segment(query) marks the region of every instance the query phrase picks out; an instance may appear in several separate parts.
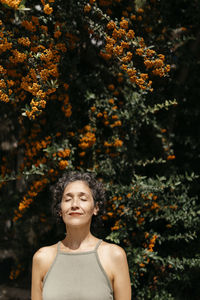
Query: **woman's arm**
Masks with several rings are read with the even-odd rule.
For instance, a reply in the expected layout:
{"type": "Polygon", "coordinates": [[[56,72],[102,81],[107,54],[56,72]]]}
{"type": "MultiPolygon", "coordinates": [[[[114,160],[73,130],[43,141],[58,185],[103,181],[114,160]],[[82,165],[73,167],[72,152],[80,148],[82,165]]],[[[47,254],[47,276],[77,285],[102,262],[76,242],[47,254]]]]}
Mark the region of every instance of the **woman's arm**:
{"type": "Polygon", "coordinates": [[[113,285],[114,293],[114,300],[131,300],[131,285],[129,271],[126,254],[124,250],[120,247],[116,245],[115,245],[112,250],[112,258],[114,281],[113,285]]]}
{"type": "Polygon", "coordinates": [[[31,300],[42,300],[42,287],[43,273],[43,269],[44,261],[43,263],[44,254],[42,250],[38,250],[34,255],[33,257],[32,266],[32,276],[31,295],[31,300]]]}

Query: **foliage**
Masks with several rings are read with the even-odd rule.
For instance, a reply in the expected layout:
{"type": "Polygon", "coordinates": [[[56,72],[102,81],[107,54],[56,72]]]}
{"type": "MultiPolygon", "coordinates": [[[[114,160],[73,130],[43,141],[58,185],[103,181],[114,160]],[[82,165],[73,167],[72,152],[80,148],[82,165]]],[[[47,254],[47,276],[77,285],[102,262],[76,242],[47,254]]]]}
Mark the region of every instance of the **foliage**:
{"type": "MultiPolygon", "coordinates": [[[[177,71],[185,46],[193,37],[179,20],[176,24],[167,14],[175,3],[171,1],[117,1],[90,0],[74,1],[51,0],[17,1],[1,0],[0,23],[1,28],[0,45],[0,60],[1,78],[0,83],[1,117],[1,215],[5,224],[13,224],[4,231],[3,243],[16,248],[16,267],[11,271],[10,278],[17,279],[30,269],[30,258],[36,249],[45,244],[55,242],[63,235],[63,228],[57,227],[51,217],[49,188],[65,170],[88,170],[96,173],[97,177],[105,183],[108,195],[107,214],[102,216],[105,226],[101,233],[108,240],[122,245],[127,252],[133,289],[133,299],[183,299],[191,290],[190,285],[194,283],[193,272],[199,273],[198,237],[199,231],[199,207],[197,193],[197,174],[200,171],[188,162],[185,166],[190,165],[188,172],[186,167],[180,168],[182,146],[193,145],[196,154],[198,144],[189,135],[185,145],[181,140],[180,128],[183,124],[181,117],[180,93],[175,92],[177,71]],[[170,64],[172,71],[169,78],[170,64]]],[[[186,157],[192,161],[192,154],[187,152],[186,157]]],[[[182,2],[177,0],[175,8],[182,2]]],[[[191,28],[192,34],[197,29],[191,28]]]]}

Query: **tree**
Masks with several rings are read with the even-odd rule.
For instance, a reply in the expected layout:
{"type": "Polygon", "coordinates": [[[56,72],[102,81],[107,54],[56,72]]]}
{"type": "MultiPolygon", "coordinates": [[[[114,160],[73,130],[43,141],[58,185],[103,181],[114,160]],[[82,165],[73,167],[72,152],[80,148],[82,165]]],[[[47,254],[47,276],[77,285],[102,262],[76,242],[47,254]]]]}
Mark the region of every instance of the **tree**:
{"type": "Polygon", "coordinates": [[[180,128],[182,124],[178,103],[174,96],[179,97],[174,92],[176,85],[173,80],[178,74],[172,69],[172,79],[168,76],[177,49],[183,49],[178,42],[188,36],[183,28],[176,32],[179,23],[167,23],[172,2],[156,1],[147,2],[90,0],[74,1],[17,1],[1,0],[1,21],[0,66],[1,70],[0,93],[2,118],[1,123],[1,204],[3,243],[16,249],[16,265],[9,275],[11,279],[23,276],[24,271],[30,270],[31,256],[40,245],[55,242],[64,233],[55,224],[51,216],[49,187],[54,184],[60,175],[67,170],[85,170],[95,172],[98,178],[104,182],[107,188],[107,213],[101,216],[106,225],[101,231],[102,236],[123,246],[127,252],[133,287],[133,299],[183,299],[184,295],[191,292],[188,286],[194,283],[193,272],[198,273],[199,261],[197,235],[199,231],[199,211],[196,193],[192,192],[197,176],[193,167],[189,168],[189,173],[185,174],[185,168],[180,169],[180,163],[175,154],[173,144],[180,158],[181,137],[180,128]],[[12,219],[12,226],[5,231],[5,224],[9,224],[12,219]],[[172,32],[177,39],[171,38],[172,32]]]}

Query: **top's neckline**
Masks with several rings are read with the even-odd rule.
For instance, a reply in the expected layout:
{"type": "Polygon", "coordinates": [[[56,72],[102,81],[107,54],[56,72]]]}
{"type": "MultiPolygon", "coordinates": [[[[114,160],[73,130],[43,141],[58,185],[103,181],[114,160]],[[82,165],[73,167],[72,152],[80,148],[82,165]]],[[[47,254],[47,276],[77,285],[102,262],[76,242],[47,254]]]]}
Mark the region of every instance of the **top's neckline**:
{"type": "Polygon", "coordinates": [[[102,241],[102,239],[100,239],[97,243],[94,249],[89,251],[73,252],[67,252],[63,251],[60,249],[61,241],[58,242],[58,252],[59,254],[72,255],[80,255],[84,254],[95,253],[97,250],[99,246],[102,241]]]}

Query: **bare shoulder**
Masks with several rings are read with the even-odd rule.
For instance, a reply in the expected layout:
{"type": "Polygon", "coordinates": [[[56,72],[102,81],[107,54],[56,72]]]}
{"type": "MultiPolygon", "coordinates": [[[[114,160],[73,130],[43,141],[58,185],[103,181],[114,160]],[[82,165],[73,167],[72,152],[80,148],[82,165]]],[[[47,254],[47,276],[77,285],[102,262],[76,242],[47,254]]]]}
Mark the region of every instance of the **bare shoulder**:
{"type": "Polygon", "coordinates": [[[57,244],[53,244],[53,245],[43,247],[36,251],[34,255],[33,256],[33,262],[37,264],[40,264],[45,263],[52,260],[52,258],[56,256],[57,248],[57,244]]]}
{"type": "Polygon", "coordinates": [[[114,294],[114,299],[118,300],[119,299],[124,299],[130,300],[131,298],[131,286],[129,270],[126,253],[124,249],[121,247],[117,245],[112,243],[108,243],[103,241],[99,247],[102,252],[102,260],[103,266],[112,284],[112,286],[114,294]]]}
{"type": "Polygon", "coordinates": [[[121,247],[115,244],[111,243],[110,243],[103,241],[102,244],[102,250],[104,250],[104,251],[113,261],[118,260],[126,260],[126,254],[125,250],[121,247]]]}
{"type": "Polygon", "coordinates": [[[115,255],[124,255],[125,253],[124,249],[118,245],[116,245],[116,244],[103,241],[102,244],[101,244],[104,249],[109,252],[115,255]]]}
{"type": "Polygon", "coordinates": [[[57,251],[57,244],[53,244],[55,245],[46,246],[39,249],[34,253],[33,258],[35,260],[41,260],[47,257],[47,256],[52,254],[57,251]]]}

